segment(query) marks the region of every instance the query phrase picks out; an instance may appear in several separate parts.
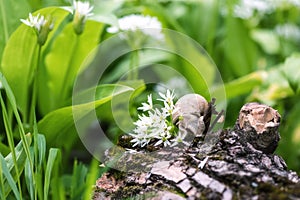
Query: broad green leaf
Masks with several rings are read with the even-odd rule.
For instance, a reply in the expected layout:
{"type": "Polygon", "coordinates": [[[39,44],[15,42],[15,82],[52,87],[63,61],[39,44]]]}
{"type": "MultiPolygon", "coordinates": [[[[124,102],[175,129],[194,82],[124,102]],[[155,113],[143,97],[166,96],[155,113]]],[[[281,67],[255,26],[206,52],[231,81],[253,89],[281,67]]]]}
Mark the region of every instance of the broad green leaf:
{"type": "Polygon", "coordinates": [[[81,65],[89,53],[97,46],[101,32],[103,28],[103,24],[93,21],[86,21],[84,32],[80,35],[75,34],[72,23],[67,24],[62,31],[57,37],[52,46],[45,60],[45,64],[46,68],[43,75],[43,78],[38,81],[40,86],[38,95],[39,101],[39,106],[42,113],[44,115],[55,109],[65,106],[65,102],[70,96],[73,83],[81,65]]]}
{"type": "MultiPolygon", "coordinates": [[[[5,48],[2,59],[1,66],[0,70],[6,78],[15,96],[18,107],[23,115],[28,115],[28,110],[29,100],[31,96],[29,90],[30,92],[30,86],[32,83],[33,75],[35,68],[38,64],[37,63],[37,52],[38,54],[37,38],[36,34],[33,28],[29,27],[22,23],[18,28],[12,35],[9,40],[5,48]]],[[[49,45],[52,37],[53,37],[58,29],[60,24],[65,17],[69,14],[68,12],[58,8],[46,8],[36,12],[34,15],[38,13],[46,16],[51,15],[55,20],[55,24],[54,28],[50,33],[47,41],[42,50],[47,49],[47,45],[49,45]]]]}
{"type": "Polygon", "coordinates": [[[32,73],[34,69],[37,51],[36,38],[35,32],[30,28],[22,24],[12,35],[6,46],[3,56],[1,66],[1,70],[6,79],[10,86],[14,94],[19,108],[23,114],[27,115],[28,111],[27,109],[29,97],[29,86],[32,81],[32,73]]]}
{"type": "Polygon", "coordinates": [[[1,141],[0,144],[0,151],[5,157],[10,151],[9,147],[5,144],[4,145],[1,141]]]}
{"type": "MultiPolygon", "coordinates": [[[[111,100],[114,96],[119,95],[123,93],[133,91],[134,89],[130,87],[122,85],[100,85],[94,90],[96,91],[95,96],[95,100],[91,102],[85,102],[86,99],[84,93],[80,94],[77,98],[79,102],[82,100],[81,104],[66,107],[58,109],[49,113],[38,123],[38,127],[39,131],[45,135],[47,142],[53,145],[59,146],[63,145],[68,141],[64,141],[66,137],[66,133],[73,127],[75,122],[73,116],[76,115],[77,120],[84,117],[86,115],[91,111],[98,108],[105,103],[111,100]]],[[[72,141],[74,138],[78,138],[76,132],[72,132],[72,135],[68,135],[67,138],[72,141]]],[[[86,93],[90,93],[88,90],[86,93]]]]}
{"type": "Polygon", "coordinates": [[[278,36],[273,32],[275,31],[259,29],[254,29],[251,33],[252,38],[259,44],[266,53],[270,54],[274,54],[279,53],[280,49],[280,44],[278,36]]]}
{"type": "Polygon", "coordinates": [[[60,150],[58,149],[51,148],[49,151],[49,154],[47,162],[45,174],[44,191],[44,198],[42,199],[47,200],[48,198],[49,189],[50,185],[51,177],[51,173],[60,150]]]}
{"type": "Polygon", "coordinates": [[[284,68],[284,66],[279,65],[267,71],[268,76],[264,78],[264,83],[263,81],[262,87],[260,87],[256,90],[253,91],[250,98],[259,100],[259,101],[264,103],[270,105],[278,104],[278,101],[294,95],[293,91],[289,86],[289,84],[286,78],[282,72],[282,68],[284,68]]]}
{"type": "MultiPolygon", "coordinates": [[[[170,55],[165,52],[154,50],[143,50],[143,52],[139,54],[139,58],[140,62],[139,61],[139,66],[149,66],[154,64],[155,63],[161,63],[167,61],[170,57],[170,55]]],[[[130,63],[130,59],[124,59],[116,67],[109,72],[109,75],[105,76],[105,74],[101,80],[101,83],[113,83],[119,80],[124,74],[128,73],[130,63]]],[[[166,74],[158,74],[162,76],[166,76],[166,74]]]]}
{"type": "Polygon", "coordinates": [[[10,0],[0,0],[0,61],[2,56],[3,50],[12,32],[18,27],[21,22],[20,21],[21,18],[27,18],[28,14],[31,10],[27,2],[28,1],[10,0]]]}
{"type": "Polygon", "coordinates": [[[298,52],[296,55],[296,53],[291,56],[287,58],[284,64],[282,69],[285,76],[290,86],[295,93],[297,93],[298,90],[300,85],[300,73],[299,69],[300,65],[300,55],[298,52]]]}
{"type": "Polygon", "coordinates": [[[241,20],[228,15],[226,22],[226,31],[225,40],[223,46],[227,62],[224,67],[228,68],[225,70],[230,70],[234,75],[239,77],[245,75],[250,72],[251,72],[255,69],[257,56],[256,54],[257,50],[255,44],[250,38],[248,29],[244,25],[241,20]]]}
{"type": "MultiPolygon", "coordinates": [[[[245,94],[249,94],[254,88],[262,84],[264,80],[266,80],[268,76],[268,73],[264,71],[258,71],[247,75],[234,80],[230,82],[225,84],[226,96],[229,99],[245,94]]],[[[212,92],[218,94],[223,88],[225,86],[221,85],[223,86],[217,87],[212,92]]]]}
{"type": "Polygon", "coordinates": [[[175,33],[171,31],[166,31],[166,38],[170,44],[170,48],[177,57],[176,64],[174,63],[172,66],[187,79],[192,86],[196,93],[200,93],[209,99],[208,87],[209,88],[214,85],[214,83],[216,76],[216,67],[210,58],[206,53],[204,49],[197,43],[190,38],[184,35],[175,33]]]}
{"type": "Polygon", "coordinates": [[[276,151],[279,155],[283,156],[283,157],[287,164],[289,168],[290,169],[295,170],[299,170],[300,164],[299,155],[299,151],[294,151],[299,149],[300,145],[300,117],[299,119],[300,106],[298,98],[297,98],[293,100],[295,101],[289,103],[293,104],[291,106],[292,109],[283,117],[285,117],[284,121],[286,122],[285,125],[280,127],[280,131],[282,139],[281,138],[280,143],[276,151]]]}

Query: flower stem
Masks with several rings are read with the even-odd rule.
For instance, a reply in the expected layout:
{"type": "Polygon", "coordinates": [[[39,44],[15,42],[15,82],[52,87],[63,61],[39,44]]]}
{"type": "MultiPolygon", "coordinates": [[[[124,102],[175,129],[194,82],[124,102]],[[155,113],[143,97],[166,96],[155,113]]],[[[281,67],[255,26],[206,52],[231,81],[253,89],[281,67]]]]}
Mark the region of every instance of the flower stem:
{"type": "Polygon", "coordinates": [[[139,54],[138,49],[137,51],[136,49],[131,52],[130,67],[130,72],[128,78],[130,80],[134,80],[138,79],[138,75],[139,59],[139,54]]]}
{"type": "Polygon", "coordinates": [[[34,121],[34,119],[36,115],[36,107],[37,97],[37,93],[38,87],[37,89],[38,69],[40,64],[41,52],[41,45],[38,45],[38,50],[37,65],[35,67],[33,75],[32,92],[32,97],[31,101],[30,110],[29,121],[30,127],[33,127],[34,121]]]}

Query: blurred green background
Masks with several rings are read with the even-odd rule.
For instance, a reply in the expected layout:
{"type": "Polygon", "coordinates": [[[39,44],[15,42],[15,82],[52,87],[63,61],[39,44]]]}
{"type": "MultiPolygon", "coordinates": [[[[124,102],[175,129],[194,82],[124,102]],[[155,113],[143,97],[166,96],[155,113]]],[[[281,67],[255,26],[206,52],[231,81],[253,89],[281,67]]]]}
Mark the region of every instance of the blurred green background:
{"type": "MultiPolygon", "coordinates": [[[[278,110],[282,117],[280,130],[281,140],[276,153],[283,157],[289,168],[300,173],[300,101],[300,0],[222,0],[174,1],[162,0],[158,1],[148,0],[123,1],[95,0],[90,2],[94,7],[92,17],[87,20],[84,32],[79,36],[75,35],[71,26],[72,20],[71,14],[58,7],[69,6],[73,3],[65,0],[0,0],[0,47],[1,79],[4,86],[1,90],[2,98],[0,129],[1,171],[7,172],[4,176],[0,175],[1,191],[0,199],[26,198],[47,199],[41,192],[49,190],[49,198],[67,199],[89,199],[94,181],[102,174],[97,162],[85,149],[77,135],[72,116],[71,100],[73,84],[77,71],[92,49],[114,35],[107,32],[107,28],[116,23],[117,19],[130,14],[141,14],[156,17],[162,23],[162,27],[180,32],[190,37],[204,48],[216,65],[225,84],[227,103],[227,111],[225,127],[232,127],[243,104],[252,101],[258,101],[269,105],[278,110]],[[36,123],[31,123],[29,119],[30,86],[32,80],[28,78],[33,72],[30,67],[37,54],[35,47],[35,36],[25,25],[21,25],[20,19],[26,19],[30,11],[54,16],[55,26],[40,54],[38,83],[36,123]],[[33,143],[28,142],[28,152],[16,144],[25,142],[25,135],[29,132],[33,133],[33,143]],[[35,181],[29,179],[30,173],[37,175],[39,171],[49,178],[35,177],[35,181]],[[31,153],[33,160],[22,164],[31,153]],[[72,71],[70,76],[63,76],[71,71],[61,69],[65,67],[72,71]],[[42,188],[42,182],[46,183],[50,187],[42,188]],[[37,148],[44,149],[41,154],[37,148]],[[6,161],[8,167],[3,166],[6,161]],[[16,163],[19,169],[15,169],[16,163]],[[13,155],[14,150],[17,154],[13,155]]],[[[125,55],[113,63],[103,76],[96,89],[99,101],[97,101],[97,113],[106,133],[114,140],[122,133],[111,117],[109,104],[116,86],[120,94],[128,92],[132,88],[143,83],[124,82],[116,84],[124,72],[128,71],[131,56],[125,55]]],[[[207,91],[201,91],[202,87],[197,85],[200,81],[196,79],[189,70],[189,64],[173,56],[146,51],[140,57],[140,63],[162,64],[171,66],[183,74],[195,91],[206,95],[207,91]]],[[[131,108],[134,116],[136,107],[146,100],[146,93],[137,97],[131,108]]],[[[173,73],[163,78],[171,84],[173,73]]],[[[155,86],[146,88],[148,93],[155,90],[155,86]]],[[[78,107],[89,112],[91,107],[78,107]]],[[[217,92],[218,85],[212,85],[217,92]]]]}

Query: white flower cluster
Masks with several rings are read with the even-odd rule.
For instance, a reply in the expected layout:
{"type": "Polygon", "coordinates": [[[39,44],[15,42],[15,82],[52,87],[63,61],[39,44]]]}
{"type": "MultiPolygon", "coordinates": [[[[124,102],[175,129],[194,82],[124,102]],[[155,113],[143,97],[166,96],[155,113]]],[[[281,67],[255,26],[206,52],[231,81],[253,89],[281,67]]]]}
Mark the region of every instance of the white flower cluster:
{"type": "Polygon", "coordinates": [[[175,96],[174,93],[169,90],[167,90],[166,94],[160,93],[159,94],[161,98],[157,99],[158,101],[162,101],[164,105],[161,109],[155,108],[153,106],[152,94],[148,95],[147,103],[142,103],[142,106],[137,109],[147,113],[147,115],[143,114],[139,115],[139,119],[134,123],[137,127],[132,131],[135,133],[128,133],[134,138],[130,141],[133,143],[133,147],[136,146],[144,147],[151,141],[155,141],[154,147],[162,144],[165,146],[174,146],[181,142],[187,145],[188,144],[184,140],[185,135],[179,134],[176,132],[174,124],[172,122],[172,114],[175,110],[175,106],[173,101],[175,96]]]}
{"type": "Polygon", "coordinates": [[[246,19],[252,18],[251,17],[255,14],[253,13],[257,12],[262,15],[272,12],[274,9],[274,4],[269,0],[240,0],[239,4],[236,4],[234,7],[234,15],[239,18],[246,19]]]}
{"type": "MultiPolygon", "coordinates": [[[[29,14],[29,18],[25,20],[26,19],[21,19],[21,22],[28,26],[33,28],[39,33],[41,31],[42,27],[46,25],[48,22],[48,20],[43,16],[38,13],[36,16],[33,16],[30,12],[29,14]]],[[[54,25],[52,22],[49,28],[50,29],[52,29],[54,25]]]]}
{"type": "Polygon", "coordinates": [[[125,16],[119,19],[118,22],[118,27],[114,26],[108,28],[107,31],[111,33],[116,33],[122,31],[128,31],[135,32],[139,30],[140,31],[145,35],[150,36],[158,40],[163,40],[164,36],[161,32],[162,28],[162,24],[161,23],[156,17],[152,17],[148,15],[147,16],[141,15],[133,14],[131,15],[125,16]]]}
{"type": "Polygon", "coordinates": [[[74,15],[77,14],[79,19],[80,18],[83,19],[83,23],[87,18],[88,17],[89,17],[93,15],[92,11],[94,7],[89,4],[91,3],[87,2],[77,1],[74,0],[73,3],[73,10],[70,12],[73,12],[74,15]]]}
{"type": "Polygon", "coordinates": [[[297,25],[289,23],[285,23],[287,24],[277,25],[275,28],[275,32],[280,36],[288,40],[300,41],[300,29],[297,25]]]}
{"type": "Polygon", "coordinates": [[[240,0],[239,3],[234,6],[234,15],[239,18],[246,19],[253,17],[256,12],[260,15],[268,14],[273,12],[282,7],[290,6],[291,7],[300,7],[300,1],[298,0],[240,0]]]}

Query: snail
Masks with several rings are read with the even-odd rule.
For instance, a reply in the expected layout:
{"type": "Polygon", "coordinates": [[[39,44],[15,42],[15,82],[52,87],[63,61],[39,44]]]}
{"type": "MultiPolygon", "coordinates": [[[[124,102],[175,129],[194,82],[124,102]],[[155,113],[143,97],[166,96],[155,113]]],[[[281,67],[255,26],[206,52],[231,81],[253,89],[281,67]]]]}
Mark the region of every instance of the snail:
{"type": "MultiPolygon", "coordinates": [[[[210,121],[213,108],[214,100],[212,102],[208,103],[204,97],[198,94],[187,94],[182,97],[176,102],[174,112],[172,113],[173,119],[173,123],[177,125],[179,130],[182,134],[187,136],[188,140],[191,138],[196,138],[198,142],[199,140],[203,140],[209,128],[210,121]]],[[[192,142],[195,143],[195,140],[192,142]]]]}

